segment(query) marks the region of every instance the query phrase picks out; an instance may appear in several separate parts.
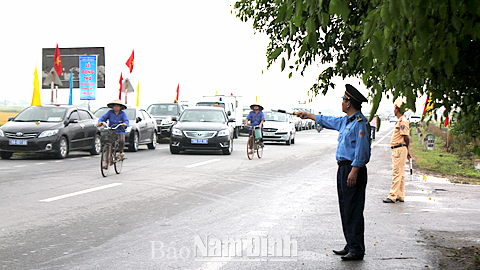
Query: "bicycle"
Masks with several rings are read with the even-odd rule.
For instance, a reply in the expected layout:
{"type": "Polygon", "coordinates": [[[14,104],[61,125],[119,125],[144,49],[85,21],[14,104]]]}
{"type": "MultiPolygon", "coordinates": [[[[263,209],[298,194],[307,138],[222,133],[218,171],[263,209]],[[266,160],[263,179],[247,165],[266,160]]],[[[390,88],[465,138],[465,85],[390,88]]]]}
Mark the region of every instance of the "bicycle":
{"type": "Polygon", "coordinates": [[[261,135],[261,130],[258,126],[254,126],[252,131],[252,135],[250,135],[248,140],[247,143],[247,155],[248,159],[252,160],[255,153],[256,151],[258,158],[262,158],[263,152],[263,144],[261,143],[262,133],[261,135]]]}
{"type": "Polygon", "coordinates": [[[105,127],[101,132],[101,139],[103,147],[102,148],[101,161],[100,163],[101,173],[103,177],[107,177],[110,168],[113,164],[116,174],[120,174],[123,164],[124,157],[123,159],[118,152],[119,143],[118,138],[117,128],[123,124],[120,124],[113,128],[109,127],[105,127]]]}

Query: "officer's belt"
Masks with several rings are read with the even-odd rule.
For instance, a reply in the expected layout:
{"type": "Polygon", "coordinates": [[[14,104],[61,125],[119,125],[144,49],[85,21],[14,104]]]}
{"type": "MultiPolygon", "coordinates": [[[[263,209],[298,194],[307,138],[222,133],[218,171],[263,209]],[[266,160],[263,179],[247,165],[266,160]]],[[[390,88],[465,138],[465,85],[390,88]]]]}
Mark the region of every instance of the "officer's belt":
{"type": "Polygon", "coordinates": [[[400,148],[398,147],[408,146],[405,144],[398,144],[400,145],[391,146],[391,149],[400,148]]]}
{"type": "Polygon", "coordinates": [[[351,165],[352,163],[352,161],[346,160],[344,161],[337,161],[338,166],[340,166],[351,165]]]}

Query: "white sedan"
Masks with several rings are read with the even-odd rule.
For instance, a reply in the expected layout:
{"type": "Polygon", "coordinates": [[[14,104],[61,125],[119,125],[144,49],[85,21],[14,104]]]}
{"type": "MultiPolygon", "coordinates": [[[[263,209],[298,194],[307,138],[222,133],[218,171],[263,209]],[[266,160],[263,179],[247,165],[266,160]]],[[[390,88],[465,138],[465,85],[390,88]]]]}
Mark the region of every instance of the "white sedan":
{"type": "Polygon", "coordinates": [[[294,122],[291,119],[288,114],[282,113],[281,112],[263,111],[265,116],[265,121],[263,125],[263,140],[266,141],[284,142],[288,145],[295,143],[295,137],[296,131],[294,122]]]}

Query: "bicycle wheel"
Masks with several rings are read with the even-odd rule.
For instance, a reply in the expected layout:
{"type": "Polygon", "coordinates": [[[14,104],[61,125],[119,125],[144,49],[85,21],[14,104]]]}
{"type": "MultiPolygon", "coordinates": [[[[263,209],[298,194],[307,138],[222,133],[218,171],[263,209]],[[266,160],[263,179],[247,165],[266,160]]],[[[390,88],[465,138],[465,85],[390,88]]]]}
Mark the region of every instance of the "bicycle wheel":
{"type": "Polygon", "coordinates": [[[110,157],[110,151],[111,147],[109,145],[105,144],[102,149],[101,160],[100,165],[101,169],[101,173],[103,177],[107,177],[107,176],[109,172],[110,164],[109,165],[110,157]]]}
{"type": "Polygon", "coordinates": [[[247,142],[247,155],[248,159],[252,160],[253,159],[255,146],[254,140],[252,136],[250,136],[247,142]]]}
{"type": "Polygon", "coordinates": [[[257,149],[257,155],[259,159],[262,158],[263,154],[263,148],[260,144],[260,142],[259,142],[255,144],[257,149]]]}
{"type": "Polygon", "coordinates": [[[112,156],[112,157],[114,161],[114,168],[116,173],[119,174],[120,174],[123,164],[123,158],[121,158],[119,153],[117,152],[118,148],[118,144],[116,144],[116,147],[114,152],[112,156]]]}

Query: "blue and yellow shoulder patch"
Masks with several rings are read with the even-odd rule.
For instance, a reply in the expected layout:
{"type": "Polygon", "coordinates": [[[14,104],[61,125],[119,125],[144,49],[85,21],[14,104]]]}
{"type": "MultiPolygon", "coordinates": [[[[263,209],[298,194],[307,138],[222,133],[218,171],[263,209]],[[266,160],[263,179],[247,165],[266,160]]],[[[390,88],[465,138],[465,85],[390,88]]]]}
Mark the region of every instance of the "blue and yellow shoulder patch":
{"type": "Polygon", "coordinates": [[[363,120],[364,119],[360,116],[362,115],[357,115],[357,122],[362,122],[363,120]]]}

